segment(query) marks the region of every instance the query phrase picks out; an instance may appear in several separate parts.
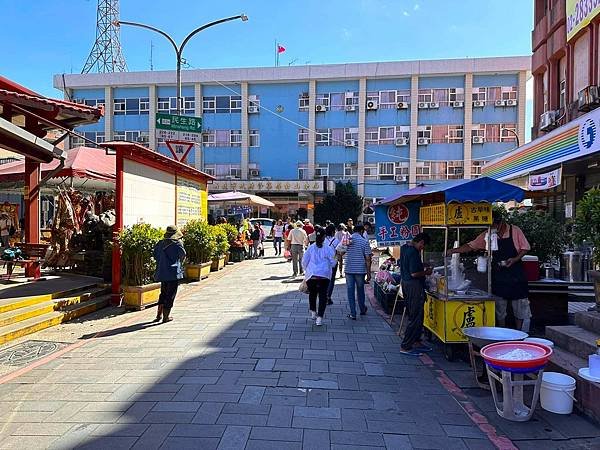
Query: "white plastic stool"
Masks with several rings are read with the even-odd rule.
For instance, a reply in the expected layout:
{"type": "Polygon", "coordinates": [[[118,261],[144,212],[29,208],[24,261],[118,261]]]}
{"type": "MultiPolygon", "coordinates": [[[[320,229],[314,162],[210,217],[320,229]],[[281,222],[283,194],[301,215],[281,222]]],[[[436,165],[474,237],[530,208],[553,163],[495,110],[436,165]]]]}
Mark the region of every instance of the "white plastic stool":
{"type": "Polygon", "coordinates": [[[516,373],[507,369],[503,370],[493,368],[488,364],[486,364],[487,371],[490,387],[498,415],[508,420],[521,422],[528,421],[532,416],[539,398],[540,388],[542,382],[543,368],[526,373],[516,373]],[[523,392],[523,386],[534,386],[533,398],[529,406],[524,403],[523,392]],[[497,383],[500,383],[502,387],[502,400],[500,396],[497,383]],[[526,374],[529,379],[524,379],[526,374]]]}

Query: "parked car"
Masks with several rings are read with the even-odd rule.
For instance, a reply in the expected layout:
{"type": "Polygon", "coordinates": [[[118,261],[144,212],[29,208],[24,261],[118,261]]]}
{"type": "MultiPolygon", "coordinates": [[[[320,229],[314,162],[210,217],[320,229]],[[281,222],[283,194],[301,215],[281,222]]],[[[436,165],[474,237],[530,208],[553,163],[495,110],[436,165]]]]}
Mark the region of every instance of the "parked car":
{"type": "Polygon", "coordinates": [[[275,220],[267,218],[252,218],[248,220],[253,227],[255,223],[260,223],[262,226],[265,233],[265,239],[268,240],[272,240],[273,238],[271,235],[271,231],[275,223],[275,220]]]}

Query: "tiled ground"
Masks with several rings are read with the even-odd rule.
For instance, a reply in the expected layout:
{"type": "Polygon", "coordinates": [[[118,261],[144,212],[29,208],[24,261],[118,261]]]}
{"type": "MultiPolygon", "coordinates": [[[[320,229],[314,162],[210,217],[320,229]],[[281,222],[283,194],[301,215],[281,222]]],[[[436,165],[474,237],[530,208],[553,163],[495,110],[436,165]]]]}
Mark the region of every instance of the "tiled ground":
{"type": "MultiPolygon", "coordinates": [[[[154,310],[127,315],[125,323],[102,336],[86,340],[85,344],[0,386],[0,448],[117,448],[322,449],[422,448],[427,449],[485,449],[494,447],[439,380],[441,366],[453,376],[468,380],[465,363],[445,363],[441,356],[433,355],[433,365],[398,354],[399,340],[389,327],[374,311],[354,322],[346,319],[344,285],[337,289],[323,327],[315,327],[307,316],[307,297],[297,291],[298,283],[289,281],[290,266],[281,259],[267,258],[226,268],[226,272],[195,285],[184,286],[173,311],[174,321],[164,325],[150,325],[154,310]]],[[[565,422],[562,428],[558,423],[549,435],[537,422],[526,428],[508,423],[497,425],[499,435],[522,433],[523,448],[572,448],[549,446],[549,438],[588,437],[591,424],[579,421],[579,434],[565,422]],[[546,443],[541,447],[534,446],[538,437],[546,443]]],[[[487,410],[489,404],[479,392],[480,408],[487,410]]]]}

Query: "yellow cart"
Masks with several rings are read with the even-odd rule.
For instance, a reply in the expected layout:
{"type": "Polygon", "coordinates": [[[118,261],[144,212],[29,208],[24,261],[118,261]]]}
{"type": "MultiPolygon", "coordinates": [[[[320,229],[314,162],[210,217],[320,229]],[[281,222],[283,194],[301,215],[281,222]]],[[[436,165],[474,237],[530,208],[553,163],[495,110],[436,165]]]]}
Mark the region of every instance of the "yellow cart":
{"type": "MultiPolygon", "coordinates": [[[[455,356],[456,344],[467,344],[469,339],[462,332],[463,328],[487,326],[495,326],[495,301],[491,291],[491,271],[488,263],[484,273],[477,273],[473,258],[462,258],[465,265],[469,264],[470,274],[474,279],[476,286],[460,290],[449,289],[450,273],[448,259],[442,255],[443,261],[442,265],[437,267],[437,277],[428,283],[424,315],[424,327],[444,344],[446,358],[452,360],[455,356]]],[[[443,234],[444,250],[452,246],[448,234],[453,233],[462,246],[461,235],[469,234],[466,230],[473,230],[478,233],[487,231],[489,237],[492,218],[491,204],[485,202],[437,203],[420,207],[420,220],[423,231],[433,233],[443,234]]],[[[427,262],[427,249],[424,254],[424,261],[427,262]]]]}

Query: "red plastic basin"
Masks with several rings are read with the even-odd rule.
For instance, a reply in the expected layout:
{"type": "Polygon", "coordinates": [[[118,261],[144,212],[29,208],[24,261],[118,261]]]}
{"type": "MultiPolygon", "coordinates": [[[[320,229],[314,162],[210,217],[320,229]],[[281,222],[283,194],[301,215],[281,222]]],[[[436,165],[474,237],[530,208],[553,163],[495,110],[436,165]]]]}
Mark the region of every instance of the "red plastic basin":
{"type": "Polygon", "coordinates": [[[509,341],[505,342],[494,343],[487,345],[481,349],[480,354],[485,360],[496,366],[511,368],[529,368],[542,366],[546,364],[552,353],[552,349],[545,345],[532,342],[509,341]],[[515,360],[503,359],[503,355],[517,349],[522,350],[532,355],[531,359],[521,360],[515,360]]]}

